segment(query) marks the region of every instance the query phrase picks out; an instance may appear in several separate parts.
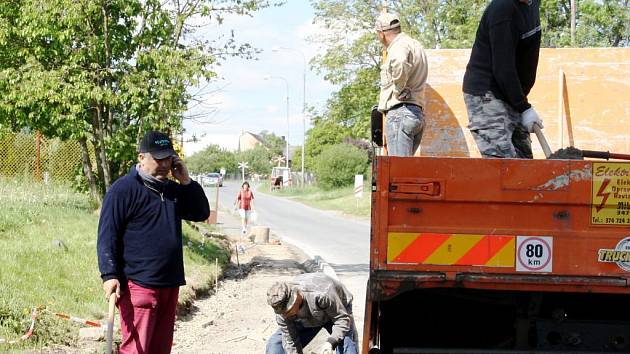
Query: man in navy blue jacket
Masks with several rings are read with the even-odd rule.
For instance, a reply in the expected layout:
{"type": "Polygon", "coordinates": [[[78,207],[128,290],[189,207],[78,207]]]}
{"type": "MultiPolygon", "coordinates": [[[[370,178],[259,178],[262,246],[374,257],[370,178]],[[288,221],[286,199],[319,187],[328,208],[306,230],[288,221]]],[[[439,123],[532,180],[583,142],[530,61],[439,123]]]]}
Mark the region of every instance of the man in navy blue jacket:
{"type": "Polygon", "coordinates": [[[99,268],[106,298],[115,292],[121,317],[121,326],[123,337],[119,353],[170,353],[179,287],[185,284],[182,243],[182,229],[181,220],[202,221],[207,219],[210,213],[209,204],[202,187],[190,178],[187,168],[177,155],[168,136],[160,132],[150,131],[145,134],[139,148],[138,162],[129,173],[115,182],[105,196],[99,222],[97,248],[99,268]],[[179,183],[167,179],[169,172],[179,183]]]}
{"type": "Polygon", "coordinates": [[[493,0],[486,9],[481,19],[464,77],[463,90],[470,123],[468,127],[476,142],[483,157],[506,158],[533,158],[530,135],[537,124],[542,129],[542,121],[528,100],[527,96],[535,83],[541,40],[540,11],[540,0],[493,0]]]}

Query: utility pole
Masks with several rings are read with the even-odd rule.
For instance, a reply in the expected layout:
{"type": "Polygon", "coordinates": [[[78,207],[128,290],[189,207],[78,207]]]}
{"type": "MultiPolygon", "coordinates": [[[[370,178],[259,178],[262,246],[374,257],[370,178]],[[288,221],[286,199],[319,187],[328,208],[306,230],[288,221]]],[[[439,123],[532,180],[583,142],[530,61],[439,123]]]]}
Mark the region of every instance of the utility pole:
{"type": "Polygon", "coordinates": [[[295,48],[282,47],[278,46],[274,46],[272,49],[273,52],[278,52],[284,50],[298,52],[301,56],[303,60],[303,71],[302,75],[303,87],[303,103],[302,112],[303,134],[302,144],[301,161],[301,183],[303,187],[305,183],[305,133],[306,123],[305,125],[306,117],[306,77],[307,65],[306,56],[303,51],[295,48]]]}
{"type": "Polygon", "coordinates": [[[286,87],[286,104],[287,126],[286,149],[286,166],[288,169],[289,165],[289,145],[290,127],[289,118],[290,120],[289,99],[289,87],[288,80],[283,77],[277,76],[267,76],[263,78],[266,80],[277,79],[281,80],[285,83],[286,87]]]}

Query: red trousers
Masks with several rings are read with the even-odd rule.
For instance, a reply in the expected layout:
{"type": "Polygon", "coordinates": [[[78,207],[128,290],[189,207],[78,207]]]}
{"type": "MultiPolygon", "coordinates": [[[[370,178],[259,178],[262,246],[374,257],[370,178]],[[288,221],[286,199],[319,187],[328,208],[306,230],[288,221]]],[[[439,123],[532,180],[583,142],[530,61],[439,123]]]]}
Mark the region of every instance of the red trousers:
{"type": "Polygon", "coordinates": [[[128,280],[128,290],[123,292],[117,304],[121,319],[122,341],[120,349],[120,354],[167,354],[171,352],[179,289],[178,287],[172,288],[151,289],[140,286],[128,280]]]}

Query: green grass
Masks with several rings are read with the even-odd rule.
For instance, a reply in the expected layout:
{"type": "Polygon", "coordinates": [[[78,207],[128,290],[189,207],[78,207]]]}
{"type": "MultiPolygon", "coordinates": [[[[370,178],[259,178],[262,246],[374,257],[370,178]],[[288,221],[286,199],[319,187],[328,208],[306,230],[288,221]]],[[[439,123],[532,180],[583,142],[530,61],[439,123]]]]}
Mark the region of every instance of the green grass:
{"type": "MultiPolygon", "coordinates": [[[[25,346],[32,347],[41,347],[51,343],[68,344],[75,343],[79,325],[59,320],[54,316],[53,312],[61,312],[87,319],[100,320],[105,316],[106,309],[96,258],[96,241],[98,216],[85,195],[74,192],[67,186],[20,182],[0,178],[0,337],[9,340],[15,339],[25,333],[29,323],[29,313],[35,306],[41,309],[36,326],[35,335],[28,341],[14,347],[0,343],[0,352],[25,346]],[[55,240],[61,240],[66,247],[58,247],[55,240]]],[[[215,257],[221,266],[229,259],[228,253],[213,242],[207,241],[186,225],[184,229],[185,259],[187,277],[200,278],[199,274],[213,274],[218,271],[214,266],[215,257]]]]}
{"type": "Polygon", "coordinates": [[[353,186],[330,190],[324,190],[316,186],[296,187],[286,188],[269,192],[269,182],[262,182],[256,190],[269,194],[289,198],[319,209],[340,211],[345,214],[366,217],[370,217],[371,201],[369,189],[369,183],[365,182],[363,196],[357,203],[357,199],[354,194],[354,190],[353,186]]]}

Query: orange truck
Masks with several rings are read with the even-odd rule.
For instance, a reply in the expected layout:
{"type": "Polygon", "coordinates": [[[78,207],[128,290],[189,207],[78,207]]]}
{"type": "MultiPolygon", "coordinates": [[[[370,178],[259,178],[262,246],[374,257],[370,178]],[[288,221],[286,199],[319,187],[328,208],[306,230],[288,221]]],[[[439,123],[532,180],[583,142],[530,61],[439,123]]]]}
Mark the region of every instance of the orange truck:
{"type": "Polygon", "coordinates": [[[364,325],[362,354],[456,353],[557,353],[630,352],[630,163],[587,160],[523,160],[434,157],[399,157],[377,156],[373,165],[372,212],[370,267],[364,325]]]}

